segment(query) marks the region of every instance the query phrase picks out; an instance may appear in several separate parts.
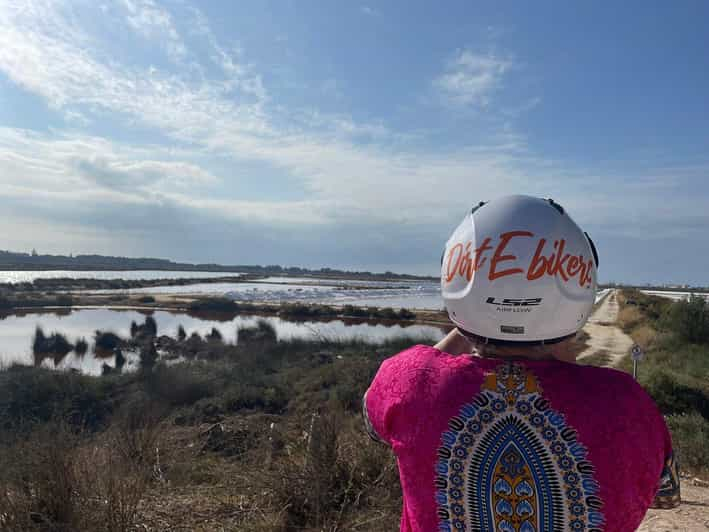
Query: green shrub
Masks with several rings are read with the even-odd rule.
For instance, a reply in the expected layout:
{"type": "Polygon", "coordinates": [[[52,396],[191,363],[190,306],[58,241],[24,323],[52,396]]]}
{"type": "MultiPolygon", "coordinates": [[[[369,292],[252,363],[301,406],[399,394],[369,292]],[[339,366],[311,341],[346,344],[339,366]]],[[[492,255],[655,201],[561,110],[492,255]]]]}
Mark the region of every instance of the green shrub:
{"type": "Polygon", "coordinates": [[[238,412],[242,410],[251,410],[255,409],[272,414],[276,414],[283,413],[288,403],[288,392],[282,387],[274,384],[270,385],[263,382],[256,384],[237,384],[230,387],[223,393],[223,403],[226,410],[233,412],[238,412]]]}
{"type": "Polygon", "coordinates": [[[105,423],[113,408],[111,397],[112,381],[103,381],[92,377],[63,372],[20,366],[13,366],[0,373],[0,431],[7,429],[18,429],[36,423],[44,423],[57,418],[68,421],[77,426],[84,426],[93,430],[100,428],[105,423]]]}
{"type": "Polygon", "coordinates": [[[399,311],[399,319],[408,320],[413,320],[416,318],[416,314],[408,309],[402,308],[399,311]]]}
{"type": "Polygon", "coordinates": [[[398,318],[399,316],[396,311],[389,307],[381,309],[377,312],[377,317],[381,317],[379,318],[394,320],[398,318]]]}
{"type": "Polygon", "coordinates": [[[85,338],[79,338],[76,342],[74,348],[75,351],[77,355],[81,356],[85,355],[88,350],[88,344],[85,338]]]}
{"type": "Polygon", "coordinates": [[[183,363],[172,366],[166,366],[162,364],[157,365],[147,379],[147,388],[154,395],[174,406],[182,406],[194,404],[201,399],[212,396],[215,386],[210,383],[209,376],[203,373],[198,365],[183,363]]]}
{"type": "Polygon", "coordinates": [[[44,334],[43,330],[38,326],[35,332],[35,336],[33,342],[33,351],[35,355],[50,354],[64,356],[75,348],[68,341],[64,335],[56,332],[48,337],[44,334]]]}
{"type": "Polygon", "coordinates": [[[241,327],[237,330],[237,343],[243,344],[257,342],[277,342],[277,334],[275,328],[267,321],[262,319],[258,319],[255,326],[241,327]]]}
{"type": "Polygon", "coordinates": [[[701,296],[692,295],[688,300],[681,300],[674,303],[670,308],[665,320],[664,325],[686,342],[699,344],[704,343],[709,343],[709,303],[701,296]]]}
{"type": "Polygon", "coordinates": [[[112,332],[105,332],[98,330],[95,333],[95,344],[97,348],[107,351],[113,351],[116,347],[121,347],[126,343],[119,336],[112,332]]]}
{"type": "Polygon", "coordinates": [[[158,330],[156,321],[153,316],[147,316],[144,325],[144,329],[147,335],[152,336],[156,336],[158,330]]]}
{"type": "Polygon", "coordinates": [[[709,434],[709,421],[697,414],[689,414],[687,415],[675,415],[667,417],[667,424],[672,434],[674,451],[678,453],[679,463],[683,470],[698,474],[707,473],[709,469],[709,434]]]}
{"type": "Polygon", "coordinates": [[[216,298],[210,298],[197,300],[192,302],[189,307],[189,310],[193,312],[223,312],[234,313],[238,311],[239,307],[235,301],[227,298],[218,297],[216,298]]]}
{"type": "Polygon", "coordinates": [[[209,342],[221,343],[223,341],[223,337],[220,331],[215,327],[213,327],[210,333],[206,335],[205,339],[209,342]]]}
{"type": "Polygon", "coordinates": [[[156,363],[158,359],[158,354],[155,345],[152,341],[150,341],[143,345],[140,351],[140,364],[142,369],[148,371],[152,370],[156,363]]]}
{"type": "Polygon", "coordinates": [[[696,413],[709,420],[709,393],[705,390],[695,387],[688,383],[686,378],[662,369],[653,369],[647,377],[642,379],[643,384],[662,412],[666,414],[689,414],[696,413]]]}

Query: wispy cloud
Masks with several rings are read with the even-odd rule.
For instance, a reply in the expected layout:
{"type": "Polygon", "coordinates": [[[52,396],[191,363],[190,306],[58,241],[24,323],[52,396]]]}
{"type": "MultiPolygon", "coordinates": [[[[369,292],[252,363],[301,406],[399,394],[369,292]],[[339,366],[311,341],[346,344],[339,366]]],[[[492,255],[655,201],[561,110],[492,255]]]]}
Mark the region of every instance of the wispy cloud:
{"type": "Polygon", "coordinates": [[[380,15],[380,12],[376,9],[370,6],[366,5],[362,5],[359,10],[364,14],[371,17],[376,17],[380,15]]]}
{"type": "Polygon", "coordinates": [[[443,73],[433,81],[434,87],[439,91],[444,101],[456,105],[487,107],[495,91],[501,87],[503,78],[512,65],[511,60],[499,57],[495,55],[479,53],[470,49],[463,49],[455,54],[453,58],[446,63],[443,73]]]}
{"type": "MultiPolygon", "coordinates": [[[[40,132],[0,126],[0,205],[15,216],[44,216],[45,227],[80,223],[80,218],[114,231],[124,227],[150,227],[151,211],[160,212],[160,229],[178,241],[185,222],[197,219],[217,220],[236,234],[245,223],[259,234],[345,234],[353,246],[377,245],[379,250],[394,242],[403,249],[412,242],[421,248],[440,241],[473,201],[514,192],[553,196],[584,222],[608,232],[638,236],[647,235],[649,224],[657,234],[672,234],[677,211],[687,213],[685,233],[705,221],[701,197],[681,198],[668,192],[682,173],[674,169],[655,173],[652,180],[635,180],[644,186],[618,185],[619,175],[602,175],[536,154],[513,128],[481,129],[479,137],[493,139],[484,144],[427,142],[428,130],[407,133],[382,119],[358,120],[346,109],[293,108],[279,101],[277,92],[265,84],[256,65],[236,42],[222,43],[201,11],[179,2],[189,19],[178,21],[169,10],[150,0],[132,0],[108,9],[116,26],[150,41],[167,61],[148,65],[111,53],[109,44],[87,22],[90,18],[75,16],[73,2],[15,1],[0,2],[0,70],[11,82],[39,98],[66,118],[65,128],[40,132]],[[238,192],[269,178],[286,181],[296,190],[292,197],[277,200],[265,195],[248,199],[238,192]],[[134,129],[150,132],[150,142],[128,141],[134,129]],[[100,135],[90,125],[110,122],[100,135]],[[245,167],[254,173],[230,171],[245,167]]],[[[477,52],[467,47],[452,54],[433,83],[439,97],[449,106],[487,109],[507,122],[540,102],[535,97],[499,110],[493,101],[516,66],[509,56],[477,52]]],[[[321,90],[344,91],[347,86],[325,81],[321,90]]],[[[431,91],[430,79],[421,81],[420,92],[431,91]]],[[[311,252],[318,252],[318,239],[312,237],[311,252]]]]}
{"type": "Polygon", "coordinates": [[[130,26],[137,32],[146,38],[156,40],[163,45],[171,59],[181,61],[187,54],[187,49],[176,28],[169,12],[159,7],[151,0],[120,0],[128,13],[126,18],[130,26]]]}
{"type": "MultiPolygon", "coordinates": [[[[403,212],[421,211],[419,218],[447,218],[448,197],[429,194],[432,189],[449,190],[475,185],[479,194],[489,189],[488,196],[494,192],[489,180],[514,188],[523,182],[522,174],[514,168],[512,151],[508,145],[446,153],[411,151],[397,144],[382,123],[359,123],[348,117],[316,113],[304,122],[292,121],[293,115],[283,117],[279,108],[268,108],[264,100],[236,94],[220,79],[190,79],[178,74],[113,63],[100,56],[100,46],[88,50],[83,44],[92,38],[78,29],[67,32],[68,22],[62,21],[63,11],[39,4],[30,17],[20,10],[5,9],[0,16],[0,67],[12,80],[44,98],[51,106],[91,114],[110,112],[113,116],[155,128],[167,137],[204,154],[227,156],[236,161],[262,161],[299,180],[312,201],[317,218],[333,223],[347,219],[401,220],[403,212]],[[362,136],[378,139],[376,144],[357,142],[362,136]]],[[[127,160],[119,161],[107,155],[73,166],[79,176],[93,173],[96,183],[118,187],[131,185],[143,179],[153,188],[168,181],[155,177],[166,173],[165,167],[153,162],[149,173],[144,162],[136,164],[129,160],[137,154],[124,151],[127,160]]],[[[259,210],[269,209],[272,221],[289,216],[280,202],[258,206],[259,210]]],[[[214,51],[220,49],[204,18],[200,19],[200,34],[208,37],[214,51]]],[[[181,169],[182,176],[195,177],[194,163],[181,169]]],[[[237,77],[247,69],[229,68],[237,77]]],[[[181,174],[171,171],[173,181],[181,174]]],[[[313,222],[313,215],[302,218],[313,222]]],[[[208,198],[200,198],[204,206],[208,198]]]]}

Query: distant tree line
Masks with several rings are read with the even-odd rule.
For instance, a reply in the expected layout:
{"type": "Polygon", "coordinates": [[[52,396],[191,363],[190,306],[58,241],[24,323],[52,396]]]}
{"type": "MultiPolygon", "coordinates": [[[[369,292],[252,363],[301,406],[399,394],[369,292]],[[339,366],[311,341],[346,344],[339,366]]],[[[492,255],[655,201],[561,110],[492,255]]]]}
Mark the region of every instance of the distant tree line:
{"type": "Polygon", "coordinates": [[[437,280],[437,278],[394,273],[390,271],[382,273],[374,273],[367,271],[348,271],[329,268],[312,269],[297,267],[285,267],[278,265],[223,265],[211,263],[207,264],[195,264],[174,262],[166,259],[148,258],[135,258],[95,255],[51,255],[39,254],[34,250],[30,253],[13,252],[0,250],[0,269],[11,270],[151,270],[178,271],[233,272],[267,275],[296,275],[338,277],[346,278],[381,279],[437,280]]]}

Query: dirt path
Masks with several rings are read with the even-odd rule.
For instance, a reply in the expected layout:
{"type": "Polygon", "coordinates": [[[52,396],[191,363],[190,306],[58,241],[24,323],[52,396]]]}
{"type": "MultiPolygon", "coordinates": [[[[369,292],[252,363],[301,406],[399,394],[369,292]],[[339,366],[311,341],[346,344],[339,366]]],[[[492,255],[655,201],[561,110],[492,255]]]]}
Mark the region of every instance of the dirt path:
{"type": "Polygon", "coordinates": [[[669,510],[649,510],[637,532],[664,532],[669,531],[696,532],[709,530],[709,488],[693,485],[691,479],[681,479],[681,492],[682,504],[677,508],[669,510]]]}
{"type": "MultiPolygon", "coordinates": [[[[709,531],[709,487],[694,485],[693,480],[682,479],[681,487],[682,493],[682,504],[677,508],[669,510],[649,510],[637,532],[662,532],[677,531],[688,532],[709,531]]],[[[616,324],[619,308],[616,297],[616,292],[612,291],[604,300],[592,315],[584,329],[590,336],[587,342],[588,347],[579,355],[579,359],[596,356],[604,358],[603,366],[616,367],[622,359],[628,355],[633,343],[632,339],[621,330],[616,324]]]]}
{"type": "Polygon", "coordinates": [[[607,361],[602,365],[612,367],[616,367],[623,357],[627,356],[633,344],[632,339],[621,330],[615,323],[617,319],[619,308],[615,290],[605,297],[601,304],[590,317],[584,329],[589,334],[588,347],[578,356],[579,360],[596,355],[606,357],[607,361]]]}

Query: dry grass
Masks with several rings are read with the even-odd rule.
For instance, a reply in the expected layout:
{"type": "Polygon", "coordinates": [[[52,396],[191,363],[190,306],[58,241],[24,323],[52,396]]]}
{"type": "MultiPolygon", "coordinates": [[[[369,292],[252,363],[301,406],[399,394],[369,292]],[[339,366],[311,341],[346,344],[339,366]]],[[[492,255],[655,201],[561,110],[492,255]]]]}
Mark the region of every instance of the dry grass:
{"type": "Polygon", "coordinates": [[[606,350],[600,350],[593,354],[582,359],[578,359],[578,363],[582,365],[588,365],[602,367],[608,366],[611,361],[611,357],[610,353],[606,350]]]}
{"type": "Polygon", "coordinates": [[[155,474],[158,427],[148,410],[136,410],[132,416],[134,421],[120,420],[112,430],[97,436],[82,435],[60,421],[56,421],[29,434],[27,438],[2,448],[2,469],[0,473],[0,529],[7,531],[75,532],[84,531],[123,532],[134,529],[138,506],[155,474]]]}
{"type": "Polygon", "coordinates": [[[625,306],[620,309],[618,316],[618,323],[622,330],[627,333],[631,331],[643,321],[643,315],[637,307],[633,306],[625,306]]]}
{"type": "Polygon", "coordinates": [[[655,345],[658,335],[656,330],[646,323],[644,323],[633,329],[631,335],[637,344],[646,351],[655,345]]]}

